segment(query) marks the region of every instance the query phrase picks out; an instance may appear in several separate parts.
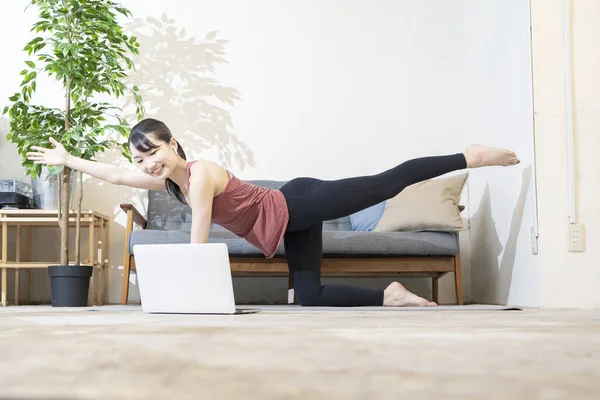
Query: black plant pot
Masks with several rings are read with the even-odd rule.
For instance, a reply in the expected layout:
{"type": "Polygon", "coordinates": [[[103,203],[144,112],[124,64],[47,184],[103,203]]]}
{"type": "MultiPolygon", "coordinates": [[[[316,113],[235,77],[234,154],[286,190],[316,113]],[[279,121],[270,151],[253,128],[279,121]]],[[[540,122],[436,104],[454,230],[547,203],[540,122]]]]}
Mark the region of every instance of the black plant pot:
{"type": "Polygon", "coordinates": [[[87,306],[89,290],[90,280],[94,268],[90,266],[48,266],[48,273],[50,277],[51,283],[52,307],[80,307],[87,306]]]}

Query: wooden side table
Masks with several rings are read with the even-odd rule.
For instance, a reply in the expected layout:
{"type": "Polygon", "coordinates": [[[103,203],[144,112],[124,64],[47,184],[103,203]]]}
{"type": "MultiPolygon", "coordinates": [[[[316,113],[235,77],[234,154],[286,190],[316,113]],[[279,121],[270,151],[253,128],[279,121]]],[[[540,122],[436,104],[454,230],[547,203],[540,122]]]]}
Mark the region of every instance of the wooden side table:
{"type": "MultiPolygon", "coordinates": [[[[25,304],[29,304],[29,298],[30,270],[35,269],[46,269],[50,265],[59,265],[61,262],[31,262],[31,230],[35,227],[58,227],[58,210],[32,210],[24,209],[14,210],[0,209],[0,222],[2,229],[2,238],[0,266],[2,276],[1,299],[1,306],[7,306],[7,269],[15,269],[15,282],[14,305],[19,305],[19,293],[20,271],[25,269],[26,275],[25,289],[26,297],[25,304]],[[9,230],[13,226],[16,231],[16,251],[14,260],[8,260],[8,238],[9,230]],[[25,249],[24,254],[27,261],[22,260],[21,246],[22,242],[22,231],[25,231],[25,249]]],[[[90,288],[88,300],[88,305],[101,304],[106,304],[108,284],[107,278],[109,254],[109,217],[92,210],[82,210],[80,220],[82,232],[87,226],[89,233],[88,247],[90,259],[80,263],[85,266],[93,266],[93,273],[90,279],[90,288]]],[[[74,228],[76,224],[76,210],[70,210],[69,225],[74,228]]],[[[70,257],[76,253],[72,245],[69,249],[70,257]]],[[[68,264],[74,265],[74,261],[68,264]]],[[[85,246],[82,241],[81,246],[85,246]]]]}

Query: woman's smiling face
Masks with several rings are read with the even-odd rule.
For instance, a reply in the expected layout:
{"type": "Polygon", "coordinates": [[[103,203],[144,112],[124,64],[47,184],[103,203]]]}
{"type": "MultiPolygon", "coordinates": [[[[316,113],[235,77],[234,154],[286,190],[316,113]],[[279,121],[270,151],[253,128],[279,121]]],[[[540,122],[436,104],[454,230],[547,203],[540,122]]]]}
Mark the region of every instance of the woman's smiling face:
{"type": "Polygon", "coordinates": [[[166,179],[176,164],[177,158],[177,154],[175,150],[177,145],[173,138],[174,144],[169,144],[162,141],[158,140],[151,134],[146,135],[148,151],[141,151],[134,146],[129,146],[133,157],[133,161],[140,170],[145,173],[159,179],[166,179]]]}

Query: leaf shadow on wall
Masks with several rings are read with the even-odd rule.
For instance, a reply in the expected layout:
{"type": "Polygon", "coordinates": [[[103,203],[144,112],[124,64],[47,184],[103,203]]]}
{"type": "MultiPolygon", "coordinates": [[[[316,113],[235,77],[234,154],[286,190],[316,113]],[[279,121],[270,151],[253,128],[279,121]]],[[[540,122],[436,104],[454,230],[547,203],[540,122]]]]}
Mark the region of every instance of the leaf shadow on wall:
{"type": "MultiPolygon", "coordinates": [[[[146,118],[156,118],[165,122],[186,153],[188,161],[201,158],[204,153],[216,154],[218,163],[225,168],[232,169],[237,163],[237,170],[256,165],[254,154],[232,131],[234,127],[228,108],[242,97],[237,89],[221,85],[215,77],[218,65],[226,64],[224,48],[227,40],[217,38],[217,32],[209,32],[202,41],[186,35],[185,29],[177,27],[174,20],[163,14],[160,20],[153,17],[137,18],[125,26],[126,31],[137,38],[140,43],[140,55],[135,59],[136,70],[131,72],[127,78],[128,84],[138,86],[144,102],[146,118]]],[[[95,185],[102,188],[102,196],[110,195],[111,202],[115,205],[115,215],[120,212],[118,203],[132,203],[132,196],[141,203],[145,201],[145,192],[134,191],[139,194],[136,199],[133,191],[108,185],[101,181],[93,179],[95,185]]],[[[137,168],[115,150],[111,150],[98,158],[130,170],[137,168]]],[[[127,96],[123,107],[125,117],[133,126],[135,119],[133,96],[127,96]]]]}
{"type": "MultiPolygon", "coordinates": [[[[237,89],[220,84],[216,77],[219,66],[227,64],[225,50],[226,40],[219,38],[217,32],[209,32],[203,40],[188,36],[183,28],[177,26],[176,21],[163,14],[160,20],[153,17],[137,18],[125,25],[126,34],[136,36],[140,44],[140,55],[135,57],[136,70],[131,72],[126,79],[128,84],[138,86],[144,102],[146,118],[155,118],[165,122],[186,153],[188,160],[203,158],[207,154],[213,155],[212,159],[227,169],[241,169],[256,165],[254,155],[247,145],[233,133],[234,127],[229,111],[242,96],[237,89]]],[[[92,178],[87,180],[86,193],[89,202],[96,204],[114,219],[124,220],[124,212],[119,209],[119,203],[147,204],[147,191],[115,186],[92,178]]],[[[125,227],[113,222],[111,229],[111,242],[116,251],[111,252],[112,265],[121,265],[124,254],[125,227]]],[[[99,161],[108,162],[129,170],[136,170],[134,166],[115,149],[99,157],[99,161]]],[[[133,98],[126,97],[123,107],[125,117],[133,127],[137,120],[133,98]]],[[[119,282],[111,278],[114,287],[119,282]]],[[[140,209],[141,214],[146,214],[146,209],[140,209]]],[[[120,288],[114,288],[115,292],[120,292],[120,288]]],[[[115,293],[110,297],[115,298],[115,293]]]]}
{"type": "Polygon", "coordinates": [[[471,219],[471,231],[478,233],[473,236],[471,250],[473,297],[484,302],[504,305],[508,304],[510,290],[512,281],[519,234],[523,220],[527,194],[532,178],[532,170],[530,166],[523,170],[521,190],[512,215],[508,238],[503,248],[493,220],[489,185],[486,185],[479,208],[471,219]],[[502,253],[502,259],[497,260],[502,253]]]}
{"type": "MultiPolygon", "coordinates": [[[[129,75],[130,81],[138,86],[142,95],[146,109],[146,116],[160,119],[168,125],[173,134],[192,158],[199,157],[205,151],[214,151],[218,158],[217,162],[226,168],[231,168],[236,162],[242,170],[248,165],[255,166],[254,154],[244,142],[233,133],[234,126],[227,107],[234,107],[234,102],[241,99],[241,95],[237,89],[220,84],[215,76],[219,65],[229,64],[225,58],[225,47],[227,40],[218,38],[218,31],[209,32],[202,40],[187,36],[185,29],[177,27],[175,20],[163,15],[160,20],[149,16],[144,19],[138,17],[124,27],[140,41],[140,55],[136,61],[136,70],[129,75]]],[[[133,105],[130,97],[125,103],[125,107],[133,105]]],[[[135,118],[132,113],[130,120],[135,118]]]]}

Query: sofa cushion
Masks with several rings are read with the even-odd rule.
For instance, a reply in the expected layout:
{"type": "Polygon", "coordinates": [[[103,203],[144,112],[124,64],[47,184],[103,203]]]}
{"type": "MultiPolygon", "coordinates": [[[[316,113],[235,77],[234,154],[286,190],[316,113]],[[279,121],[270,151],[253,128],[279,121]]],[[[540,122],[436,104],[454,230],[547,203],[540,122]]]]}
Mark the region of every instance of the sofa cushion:
{"type": "Polygon", "coordinates": [[[468,172],[459,175],[443,178],[433,179],[417,183],[409,186],[392,198],[387,200],[383,214],[373,232],[410,231],[456,231],[463,230],[464,226],[459,208],[459,203],[464,185],[468,176],[468,172]]]}
{"type": "MultiPolygon", "coordinates": [[[[328,256],[366,256],[370,255],[383,256],[392,256],[396,255],[407,256],[415,255],[442,256],[454,256],[458,253],[459,247],[457,235],[453,233],[443,232],[373,232],[351,231],[323,231],[323,255],[328,256]]],[[[132,247],[139,244],[190,243],[190,233],[178,231],[144,230],[136,230],[131,233],[129,245],[131,254],[135,254],[132,247]]],[[[260,251],[243,239],[228,231],[217,231],[211,232],[209,243],[227,243],[230,255],[244,256],[249,255],[263,256],[260,251]]],[[[276,256],[284,256],[283,241],[277,249],[276,256]]]]}
{"type": "Polygon", "coordinates": [[[158,191],[148,190],[148,206],[147,213],[148,229],[155,230],[179,230],[190,233],[191,229],[191,224],[192,218],[191,209],[188,205],[181,203],[174,198],[166,191],[158,191]]]}

